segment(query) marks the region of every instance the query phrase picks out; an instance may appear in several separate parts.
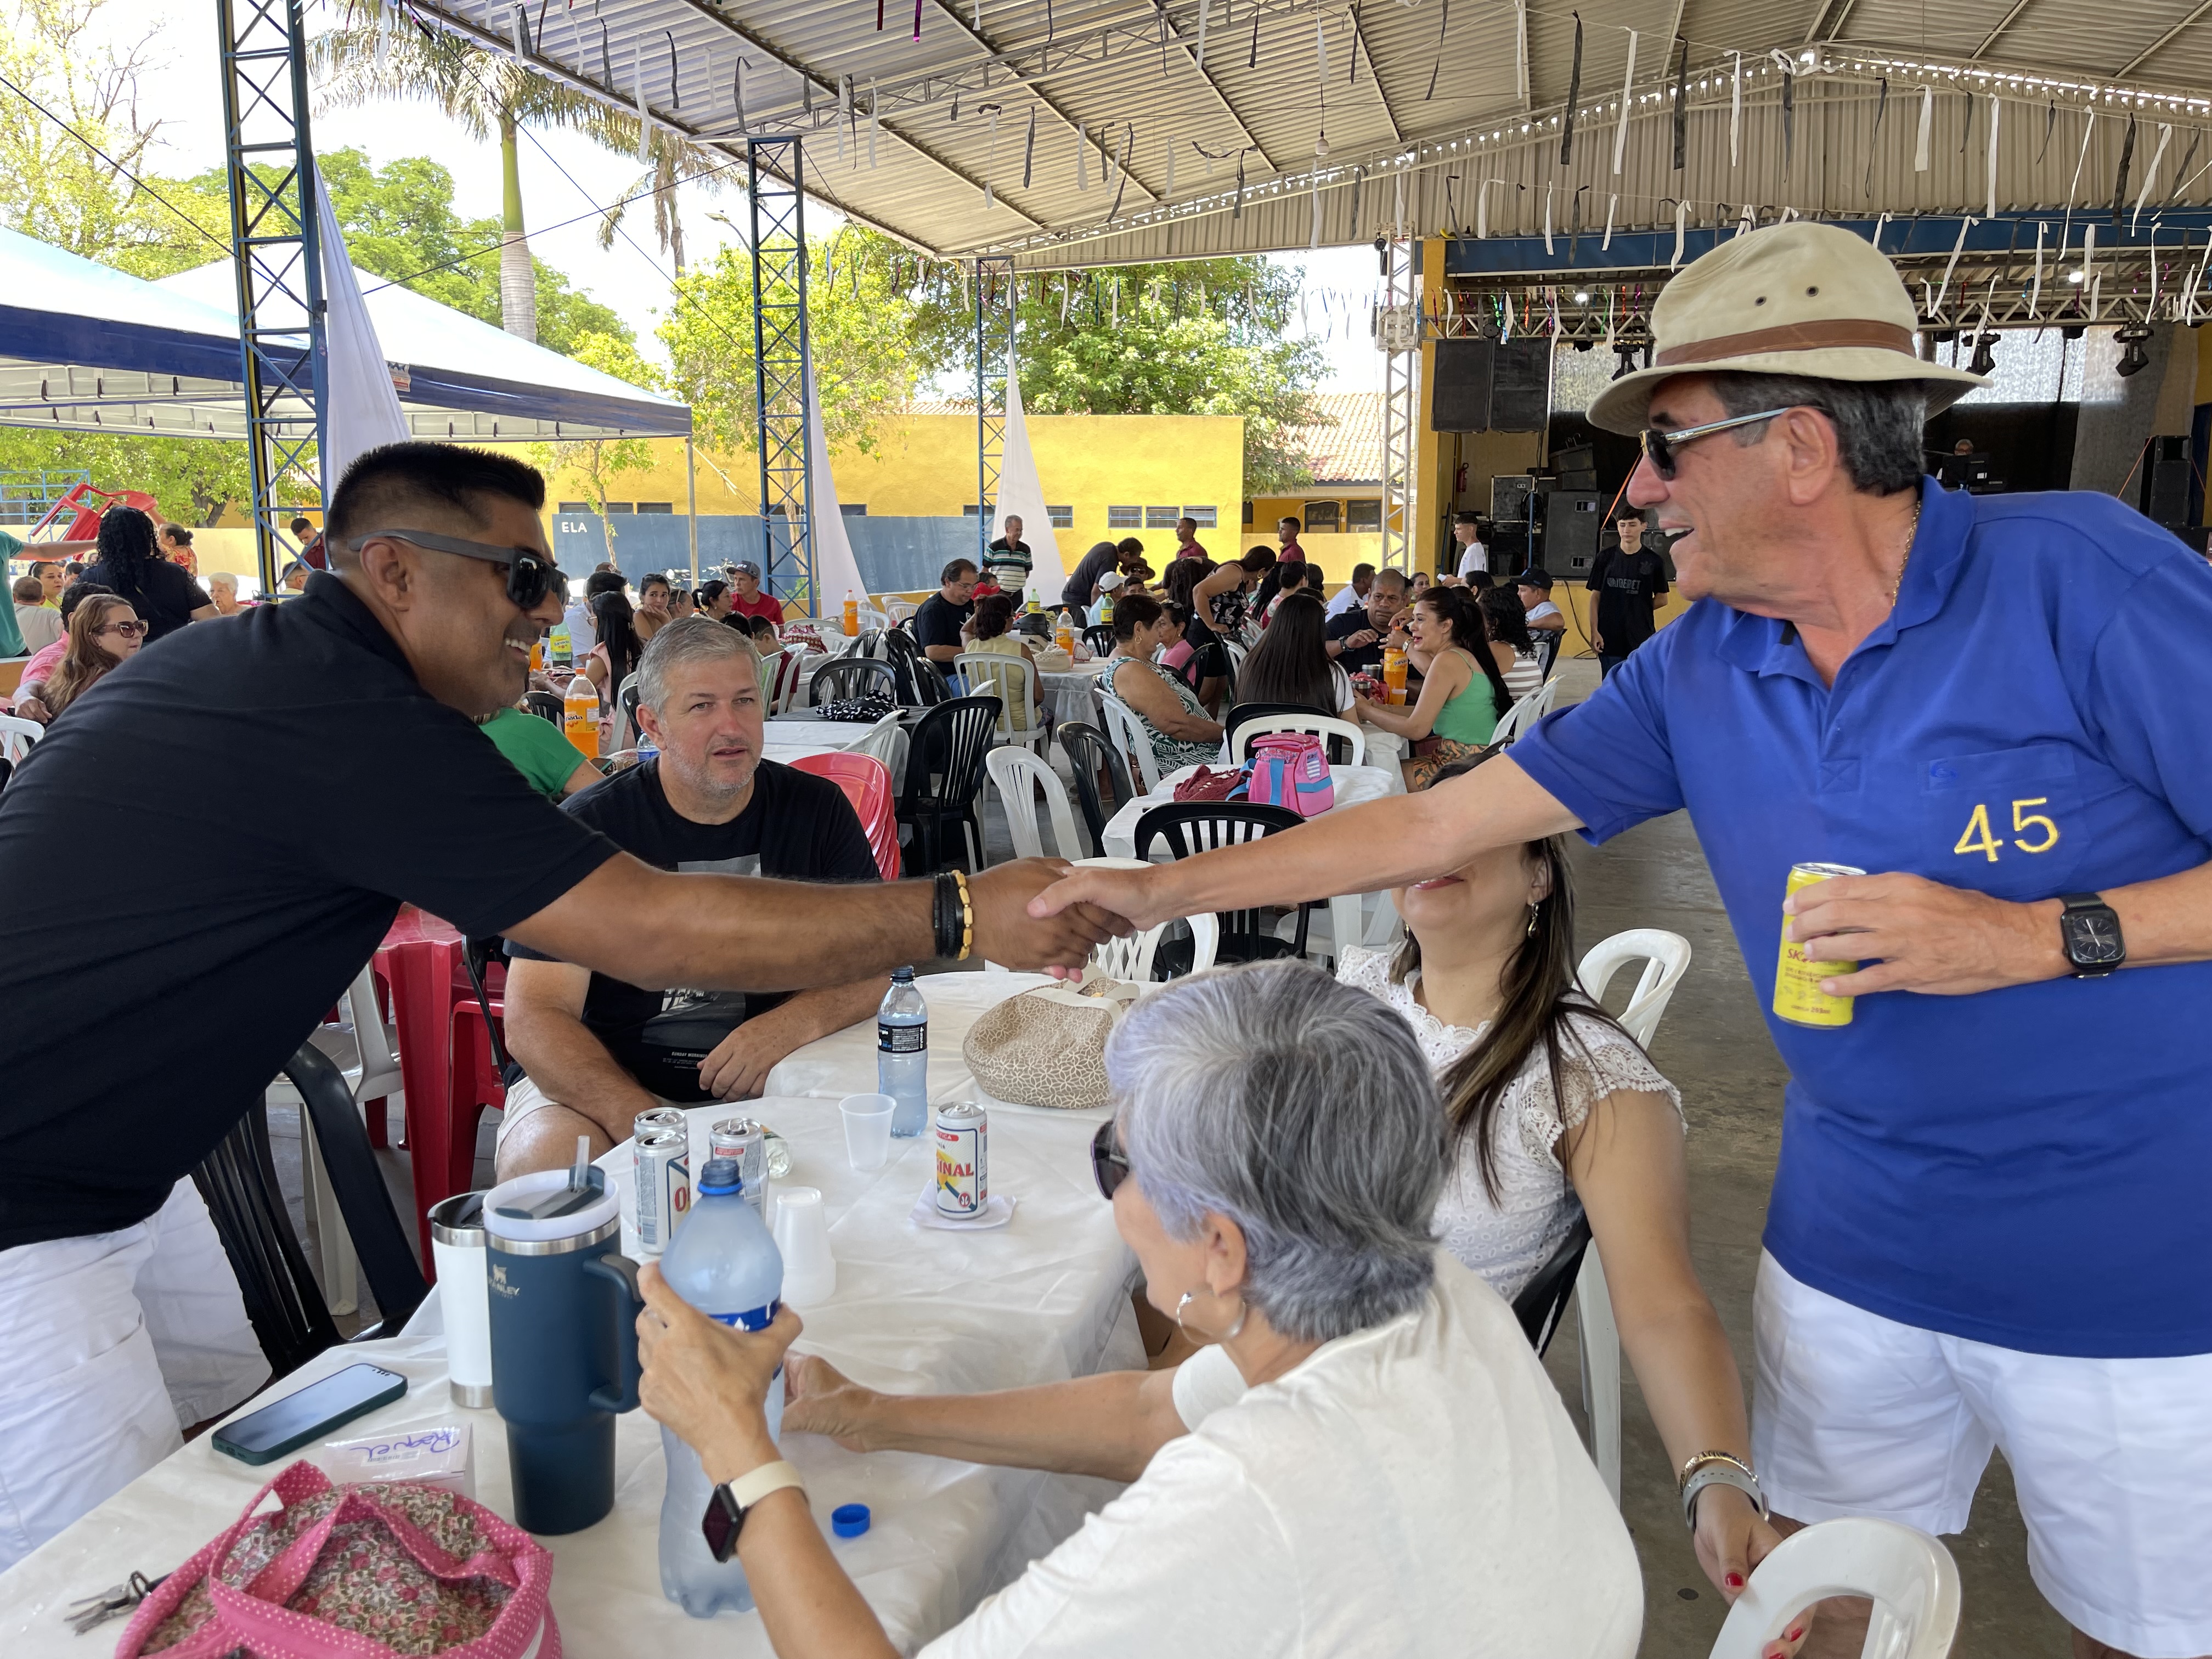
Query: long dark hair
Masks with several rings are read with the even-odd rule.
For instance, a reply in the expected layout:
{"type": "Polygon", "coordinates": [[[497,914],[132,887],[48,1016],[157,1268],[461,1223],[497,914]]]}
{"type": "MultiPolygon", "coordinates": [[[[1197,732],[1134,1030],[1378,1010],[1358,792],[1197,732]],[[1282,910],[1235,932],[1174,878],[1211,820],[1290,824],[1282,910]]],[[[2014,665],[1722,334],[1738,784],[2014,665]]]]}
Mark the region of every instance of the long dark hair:
{"type": "MultiPolygon", "coordinates": [[[[1494,1204],[1500,1199],[1494,1140],[1506,1091],[1540,1043],[1544,1050],[1554,1102],[1564,1107],[1563,1065],[1570,1054],[1589,1060],[1588,1041],[1577,1024],[1586,1020],[1629,1036],[1616,1018],[1589,999],[1569,1000],[1577,989],[1571,878],[1564,835],[1525,843],[1523,854],[1544,863],[1550,877],[1549,895],[1534,908],[1529,930],[1501,974],[1499,1009],[1477,1042],[1442,1073],[1437,1082],[1454,1139],[1472,1136],[1485,1193],[1494,1204]]],[[[1388,968],[1391,982],[1403,984],[1422,965],[1419,942],[1410,930],[1388,968]]],[[[1437,781],[1462,775],[1492,757],[1486,753],[1451,764],[1440,771],[1437,781]]]]}
{"type": "Polygon", "coordinates": [[[106,576],[118,594],[135,602],[144,597],[143,571],[158,558],[155,521],[143,510],[123,503],[109,507],[100,518],[98,532],[99,562],[106,576]]]}
{"type": "Polygon", "coordinates": [[[606,648],[609,675],[606,694],[611,702],[617,697],[623,682],[636,667],[639,653],[634,624],[634,611],[626,596],[617,590],[595,594],[588,603],[600,643],[606,648]]]}
{"type": "Polygon", "coordinates": [[[1200,557],[1178,557],[1171,561],[1162,583],[1162,592],[1164,598],[1195,610],[1191,590],[1218,568],[1212,561],[1200,557]]]}
{"type": "Polygon", "coordinates": [[[1326,652],[1326,620],[1322,603],[1298,590],[1280,598],[1269,624],[1249,654],[1237,678],[1237,703],[1294,703],[1332,716],[1338,713],[1331,661],[1326,652]]]}
{"type": "Polygon", "coordinates": [[[973,618],[975,637],[979,641],[999,637],[1007,632],[1014,612],[1015,602],[1012,594],[1002,592],[987,596],[977,601],[973,618]]]}
{"type": "Polygon", "coordinates": [[[1516,592],[1493,587],[1478,590],[1478,606],[1493,639],[1523,654],[1535,649],[1526,620],[1526,613],[1516,592]]]}
{"type": "Polygon", "coordinates": [[[120,665],[122,659],[109,651],[96,636],[116,614],[134,610],[127,599],[114,595],[100,594],[83,599],[76,607],[66,634],[67,644],[63,658],[45,686],[40,699],[52,716],[57,716],[106,674],[120,665]]]}
{"type": "Polygon", "coordinates": [[[1490,649],[1490,639],[1484,617],[1466,588],[1436,586],[1423,593],[1414,604],[1427,606],[1447,625],[1452,644],[1467,650],[1488,678],[1497,715],[1502,718],[1512,707],[1513,697],[1490,649]]]}

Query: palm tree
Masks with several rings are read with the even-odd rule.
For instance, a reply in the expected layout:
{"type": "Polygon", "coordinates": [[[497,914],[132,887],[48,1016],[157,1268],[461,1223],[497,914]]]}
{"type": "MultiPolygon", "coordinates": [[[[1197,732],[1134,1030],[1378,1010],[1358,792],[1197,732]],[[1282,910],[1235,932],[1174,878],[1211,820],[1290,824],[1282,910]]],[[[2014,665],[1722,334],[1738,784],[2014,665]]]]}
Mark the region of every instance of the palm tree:
{"type": "Polygon", "coordinates": [[[689,143],[665,131],[654,128],[649,137],[651,168],[626,187],[603,216],[597,240],[603,249],[611,248],[629,202],[650,191],[653,199],[654,231],[660,248],[671,256],[677,278],[684,276],[686,264],[683,232],[678,210],[677,189],[679,184],[695,184],[709,191],[718,192],[730,175],[732,165],[726,157],[711,161],[689,143]]]}
{"type": "Polygon", "coordinates": [[[346,107],[392,99],[427,98],[480,142],[497,134],[501,158],[503,199],[501,282],[502,327],[533,343],[537,336],[535,274],[526,233],[519,171],[518,136],[523,126],[579,131],[611,149],[635,149],[637,123],[596,100],[520,65],[510,58],[453,36],[397,21],[386,29],[384,9],[371,0],[344,0],[343,24],[313,41],[310,57],[326,106],[346,107]]]}

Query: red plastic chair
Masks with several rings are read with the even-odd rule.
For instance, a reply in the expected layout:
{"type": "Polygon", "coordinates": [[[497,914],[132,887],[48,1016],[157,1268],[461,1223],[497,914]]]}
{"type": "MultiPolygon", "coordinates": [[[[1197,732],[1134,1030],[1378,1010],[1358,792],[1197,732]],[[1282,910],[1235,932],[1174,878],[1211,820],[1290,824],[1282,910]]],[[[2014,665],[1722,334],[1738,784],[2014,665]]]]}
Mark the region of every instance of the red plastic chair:
{"type": "Polygon", "coordinates": [[[792,763],[794,768],[835,781],[847,796],[860,819],[884,881],[898,880],[902,869],[896,810],[888,769],[872,757],[843,752],[805,756],[792,763]]]}

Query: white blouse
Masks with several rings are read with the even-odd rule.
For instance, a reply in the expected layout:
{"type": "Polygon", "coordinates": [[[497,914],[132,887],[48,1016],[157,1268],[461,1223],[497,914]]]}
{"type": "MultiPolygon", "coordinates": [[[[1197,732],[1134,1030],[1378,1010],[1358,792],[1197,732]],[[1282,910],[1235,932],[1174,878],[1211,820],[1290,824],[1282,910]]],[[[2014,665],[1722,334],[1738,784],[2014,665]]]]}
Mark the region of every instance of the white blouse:
{"type": "MultiPolygon", "coordinates": [[[[1575,1018],[1569,1028],[1580,1044],[1566,1044],[1559,1060],[1565,1101],[1555,1099],[1543,1046],[1534,1048],[1508,1088],[1494,1123],[1492,1148],[1499,1195],[1494,1203],[1484,1189],[1473,1138],[1461,1136],[1437,1217],[1443,1246],[1510,1303],[1554,1253],[1582,1212],[1555,1151],[1560,1136],[1585,1120],[1595,1102],[1617,1091],[1665,1094],[1681,1114],[1680,1093],[1626,1034],[1596,1019],[1575,1018]]],[[[1472,1030],[1440,1022],[1415,1000],[1418,973],[1406,984],[1392,984],[1388,975],[1391,954],[1352,947],[1345,951],[1339,978],[1381,998],[1407,1021],[1432,1068],[1440,1073],[1480,1041],[1487,1025],[1472,1030]]]]}

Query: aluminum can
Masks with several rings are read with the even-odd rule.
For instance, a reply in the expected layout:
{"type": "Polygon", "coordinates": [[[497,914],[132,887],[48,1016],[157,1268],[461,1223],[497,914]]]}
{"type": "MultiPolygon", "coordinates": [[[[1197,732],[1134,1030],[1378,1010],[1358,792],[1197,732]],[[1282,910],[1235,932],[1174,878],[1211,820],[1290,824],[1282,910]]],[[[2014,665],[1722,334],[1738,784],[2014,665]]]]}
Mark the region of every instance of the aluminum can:
{"type": "MultiPolygon", "coordinates": [[[[1793,919],[1785,914],[1772,1005],[1775,1015],[1784,1021],[1809,1027],[1838,1028],[1852,1023],[1854,998],[1827,994],[1820,989],[1820,981],[1855,971],[1856,961],[1809,961],[1801,945],[1788,939],[1787,930],[1793,919]]],[[[1836,877],[1863,875],[1864,870],[1838,864],[1808,862],[1793,865],[1787,879],[1784,898],[1820,882],[1836,877]]]]}
{"type": "Polygon", "coordinates": [[[935,1207],[941,1215],[970,1219],[981,1214],[988,1203],[988,1118],[983,1108],[971,1102],[950,1102],[936,1109],[933,1126],[936,1155],[935,1207]]]}
{"type": "Polygon", "coordinates": [[[763,1125],[740,1115],[715,1122],[710,1127],[710,1158],[731,1158],[738,1164],[744,1198],[766,1222],[765,1195],[768,1181],[766,1134],[763,1125]]]}
{"type": "Polygon", "coordinates": [[[641,1253],[657,1256],[669,1246],[675,1231],[690,1208],[689,1131],[653,1126],[635,1136],[636,1214],[641,1253]]]}
{"type": "Polygon", "coordinates": [[[638,1114],[634,1120],[634,1134],[642,1134],[652,1129],[665,1129],[689,1132],[689,1119],[683,1109],[672,1106],[660,1106],[638,1114]]]}

